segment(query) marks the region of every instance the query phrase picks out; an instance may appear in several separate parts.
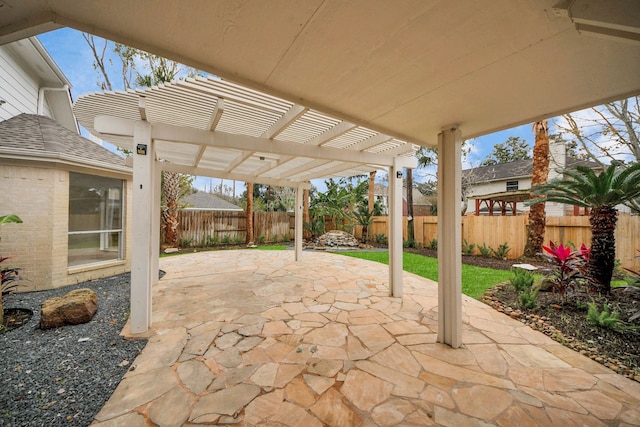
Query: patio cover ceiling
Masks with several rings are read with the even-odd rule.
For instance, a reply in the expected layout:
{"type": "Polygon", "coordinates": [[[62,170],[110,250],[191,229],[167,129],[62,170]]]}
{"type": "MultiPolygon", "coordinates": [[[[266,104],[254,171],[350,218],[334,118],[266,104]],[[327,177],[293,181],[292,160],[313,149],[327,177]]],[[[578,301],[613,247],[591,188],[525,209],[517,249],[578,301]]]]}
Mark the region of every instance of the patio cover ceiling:
{"type": "Polygon", "coordinates": [[[146,120],[151,124],[156,156],[162,163],[162,169],[204,176],[294,187],[311,179],[333,177],[348,177],[395,165],[415,168],[415,159],[411,157],[418,146],[381,133],[334,118],[303,106],[236,85],[218,78],[210,77],[179,81],[143,90],[96,93],[81,96],[74,105],[74,111],[79,122],[90,132],[125,149],[133,151],[133,130],[136,120],[146,120]]]}
{"type": "Polygon", "coordinates": [[[437,133],[458,124],[464,139],[640,93],[640,6],[636,0],[500,0],[472,1],[426,0],[369,0],[343,1],[321,0],[224,1],[118,0],[0,0],[0,44],[66,25],[165,56],[233,81],[333,116],[417,144],[435,146],[437,133]]]}

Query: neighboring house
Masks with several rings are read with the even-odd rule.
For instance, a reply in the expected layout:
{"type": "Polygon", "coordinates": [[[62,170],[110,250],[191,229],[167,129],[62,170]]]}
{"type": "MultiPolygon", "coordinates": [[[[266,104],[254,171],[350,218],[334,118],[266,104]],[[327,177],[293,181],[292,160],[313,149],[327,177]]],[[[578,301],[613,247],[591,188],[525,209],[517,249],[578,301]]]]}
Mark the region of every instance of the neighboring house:
{"type": "Polygon", "coordinates": [[[197,191],[182,198],[181,203],[185,204],[184,210],[193,211],[222,211],[243,212],[242,208],[210,193],[201,191],[197,191]]]}
{"type": "MultiPolygon", "coordinates": [[[[466,214],[483,215],[518,215],[528,211],[529,207],[524,205],[525,201],[530,199],[530,195],[533,161],[529,159],[488,166],[462,170],[463,186],[466,190],[467,206],[466,214]]],[[[580,164],[595,169],[602,169],[598,163],[566,157],[564,144],[550,143],[550,160],[548,181],[560,177],[560,171],[580,164]]],[[[574,209],[573,207],[556,203],[546,203],[545,209],[547,216],[584,215],[584,210],[574,209]]]]}
{"type": "MultiPolygon", "coordinates": [[[[416,189],[414,189],[412,194],[413,200],[413,216],[430,216],[432,213],[432,203],[429,201],[427,196],[425,196],[416,189]]],[[[403,187],[403,205],[402,209],[403,213],[403,217],[408,215],[407,202],[407,189],[403,187]]]]}
{"type": "Polygon", "coordinates": [[[36,114],[49,117],[68,130],[78,133],[78,125],[73,113],[70,92],[70,83],[37,39],[33,37],[0,46],[0,122],[23,113],[36,114]]]}
{"type": "Polygon", "coordinates": [[[16,214],[23,220],[22,224],[5,225],[0,232],[0,255],[11,257],[6,263],[20,268],[20,291],[49,289],[130,271],[130,237],[126,229],[130,217],[132,174],[121,157],[80,136],[72,109],[68,81],[34,37],[0,47],[0,174],[3,190],[0,197],[0,215],[16,214]]]}
{"type": "Polygon", "coordinates": [[[380,183],[374,183],[374,197],[376,202],[379,202],[383,209],[384,216],[388,214],[389,201],[389,196],[388,187],[380,183]]]}
{"type": "MultiPolygon", "coordinates": [[[[413,205],[414,209],[413,216],[429,216],[432,212],[432,204],[425,195],[414,189],[413,194],[413,205]]],[[[388,187],[377,182],[374,186],[374,196],[376,200],[380,202],[386,215],[388,211],[388,187]]],[[[405,187],[403,187],[403,203],[402,208],[403,216],[407,216],[408,214],[406,195],[407,191],[405,187]]]]}

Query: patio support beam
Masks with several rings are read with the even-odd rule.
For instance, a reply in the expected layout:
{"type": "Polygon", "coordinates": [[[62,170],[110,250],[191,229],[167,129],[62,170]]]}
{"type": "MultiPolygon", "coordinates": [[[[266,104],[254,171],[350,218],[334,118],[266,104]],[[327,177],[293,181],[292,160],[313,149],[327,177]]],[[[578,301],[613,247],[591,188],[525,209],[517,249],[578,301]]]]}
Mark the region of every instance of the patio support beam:
{"type": "Polygon", "coordinates": [[[152,175],[153,185],[152,204],[149,210],[152,216],[151,231],[151,237],[152,241],[151,250],[151,260],[152,260],[150,276],[150,285],[148,291],[149,304],[148,317],[149,326],[152,326],[152,286],[158,283],[160,270],[159,265],[160,243],[161,213],[161,182],[162,170],[154,152],[153,155],[153,177],[152,175]]]}
{"type": "MultiPolygon", "coordinates": [[[[164,162],[160,164],[162,170],[200,176],[205,176],[215,178],[239,181],[256,183],[261,184],[295,188],[299,185],[299,180],[295,181],[291,180],[284,180],[261,176],[256,176],[247,174],[233,173],[227,173],[222,171],[205,168],[196,168],[189,166],[164,162]]],[[[310,184],[304,182],[303,186],[310,188],[310,184]]]]}
{"type": "Polygon", "coordinates": [[[462,308],[461,285],[461,145],[461,132],[457,127],[441,132],[438,136],[438,225],[437,229],[438,247],[438,342],[447,344],[454,348],[462,346],[462,308]]]}
{"type": "Polygon", "coordinates": [[[303,215],[304,211],[303,198],[304,190],[303,186],[299,186],[296,188],[295,201],[295,261],[300,260],[302,252],[303,228],[303,215]]]}
{"type": "Polygon", "coordinates": [[[402,185],[403,181],[402,166],[397,164],[389,168],[389,192],[390,196],[389,211],[389,268],[389,283],[390,295],[393,297],[402,297],[403,291],[402,275],[403,265],[403,247],[402,243],[403,234],[402,223],[403,219],[402,214],[402,185]]]}
{"type": "Polygon", "coordinates": [[[133,171],[132,238],[131,297],[130,329],[133,334],[146,332],[150,326],[151,312],[151,300],[152,270],[153,266],[152,257],[153,244],[152,239],[152,227],[155,222],[149,213],[150,207],[154,206],[154,151],[153,142],[151,138],[151,125],[144,121],[136,121],[134,130],[133,171]]]}
{"type": "MultiPolygon", "coordinates": [[[[218,131],[209,131],[164,124],[156,124],[153,128],[152,139],[239,150],[253,151],[262,153],[302,157],[347,162],[365,163],[384,167],[394,166],[394,162],[402,162],[397,166],[416,168],[417,160],[413,157],[401,157],[396,159],[389,155],[320,146],[241,135],[218,131]]],[[[103,135],[126,136],[132,136],[134,121],[110,116],[96,116],[94,123],[95,130],[103,135]]]]}

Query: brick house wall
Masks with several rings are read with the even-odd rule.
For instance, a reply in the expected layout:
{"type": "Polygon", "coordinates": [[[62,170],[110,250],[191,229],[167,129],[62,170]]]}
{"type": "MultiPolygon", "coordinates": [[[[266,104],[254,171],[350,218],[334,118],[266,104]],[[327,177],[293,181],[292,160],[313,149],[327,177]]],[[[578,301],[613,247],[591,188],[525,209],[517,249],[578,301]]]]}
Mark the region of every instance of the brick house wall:
{"type": "Polygon", "coordinates": [[[127,180],[125,186],[125,216],[124,259],[96,265],[68,269],[68,237],[69,171],[51,164],[0,159],[0,174],[3,190],[3,214],[12,213],[18,215],[24,222],[20,224],[5,224],[0,229],[0,255],[11,257],[5,264],[20,268],[21,283],[18,291],[34,291],[55,288],[130,271],[130,231],[126,225],[131,216],[131,177],[100,173],[89,170],[80,171],[89,174],[109,176],[127,180]]]}

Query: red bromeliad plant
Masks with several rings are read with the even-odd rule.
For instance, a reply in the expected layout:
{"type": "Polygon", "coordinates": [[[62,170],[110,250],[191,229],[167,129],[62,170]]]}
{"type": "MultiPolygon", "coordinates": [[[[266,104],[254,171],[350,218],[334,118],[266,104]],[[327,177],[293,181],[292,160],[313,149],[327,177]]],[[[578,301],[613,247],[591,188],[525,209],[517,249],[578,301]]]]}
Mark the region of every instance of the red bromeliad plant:
{"type": "Polygon", "coordinates": [[[579,249],[574,251],[568,246],[561,244],[556,246],[551,240],[549,246],[541,246],[545,252],[540,255],[556,266],[554,272],[547,278],[551,281],[553,293],[558,292],[564,301],[565,294],[570,290],[574,290],[580,280],[589,280],[587,272],[587,267],[590,256],[590,250],[583,243],[579,249]]]}

